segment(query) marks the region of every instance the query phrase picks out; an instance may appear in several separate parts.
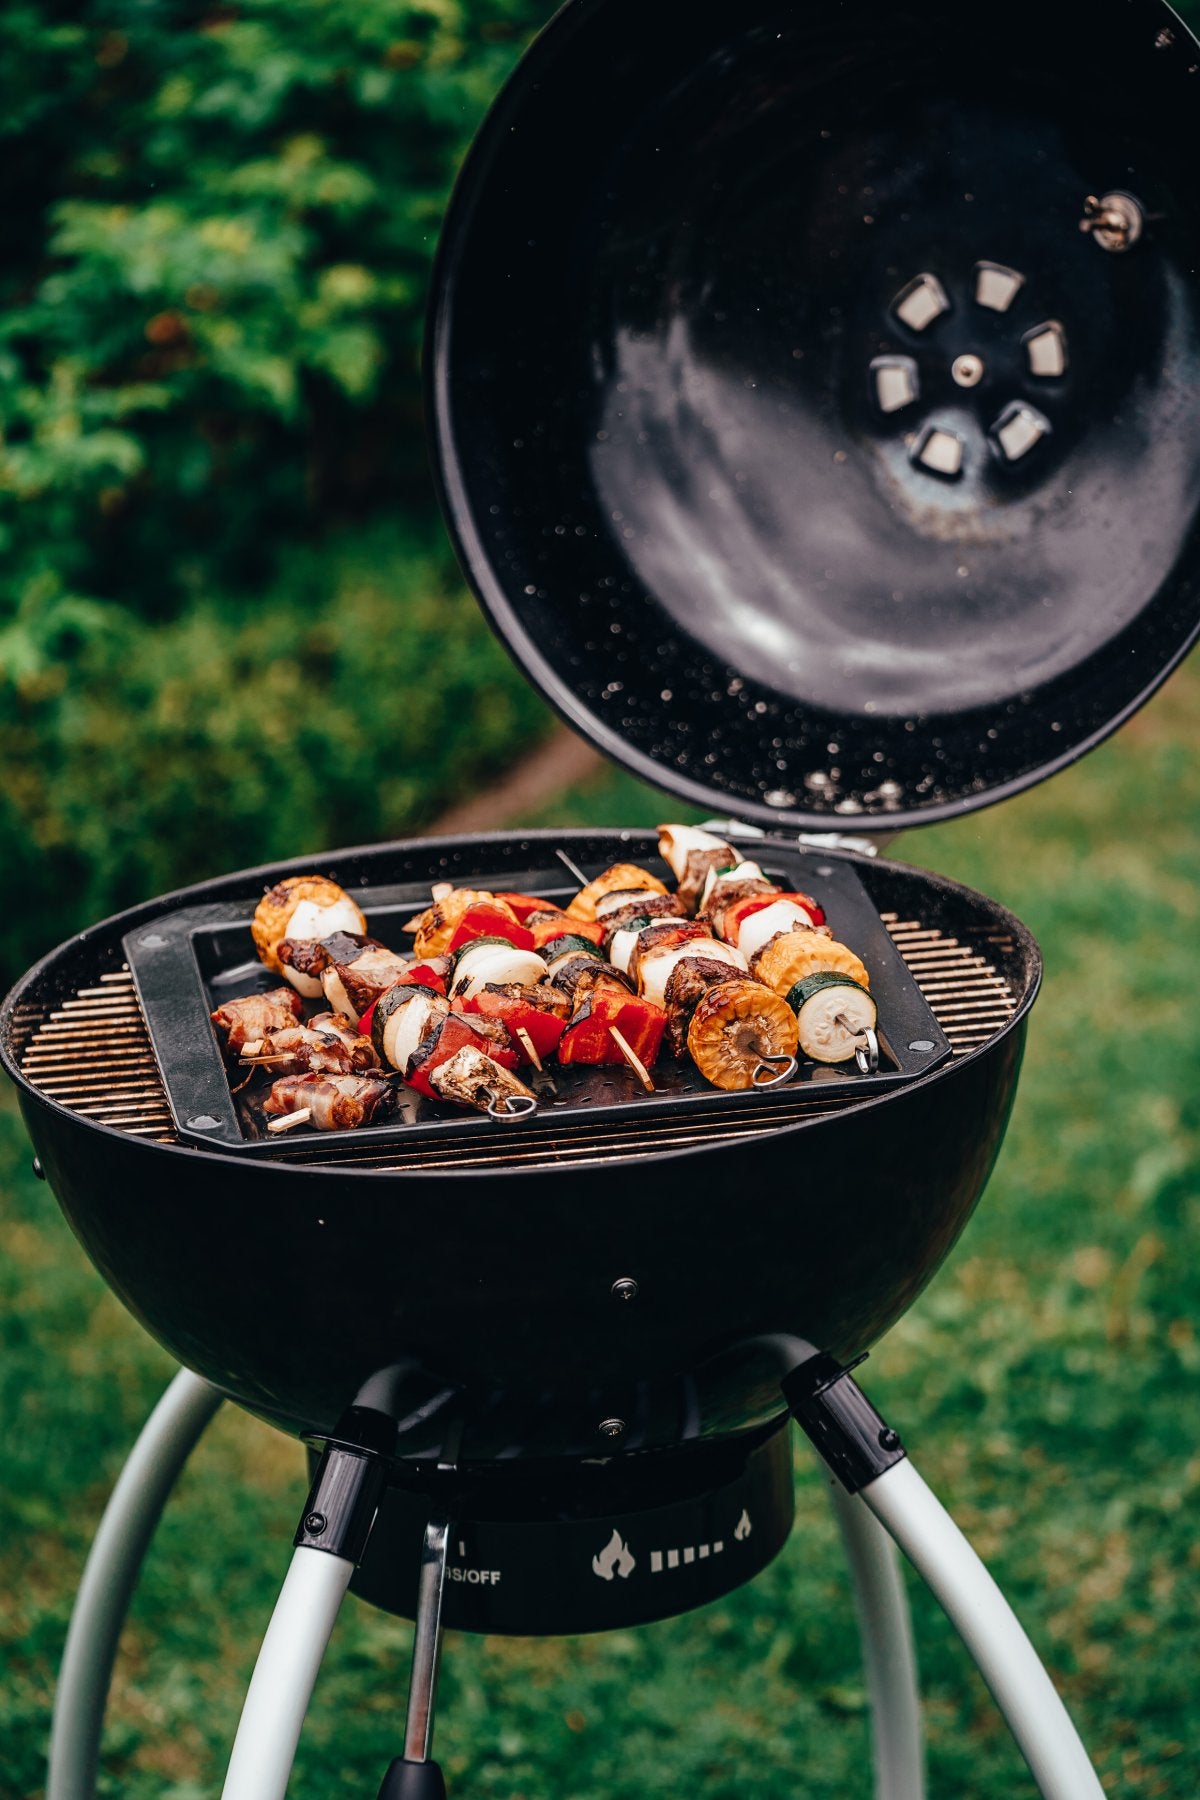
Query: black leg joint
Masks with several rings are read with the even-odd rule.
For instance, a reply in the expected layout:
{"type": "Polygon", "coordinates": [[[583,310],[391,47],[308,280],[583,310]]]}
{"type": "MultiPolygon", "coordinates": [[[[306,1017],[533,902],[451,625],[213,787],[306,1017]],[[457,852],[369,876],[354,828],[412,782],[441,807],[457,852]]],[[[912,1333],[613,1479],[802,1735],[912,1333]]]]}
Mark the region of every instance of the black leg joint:
{"type": "Polygon", "coordinates": [[[324,1450],[293,1542],[295,1546],[325,1551],[358,1565],[366,1545],[387,1479],[387,1463],[373,1451],[330,1442],[324,1450]]]}
{"type": "Polygon", "coordinates": [[[446,1800],[446,1789],[440,1766],[434,1761],[415,1761],[398,1757],[390,1765],[378,1795],[378,1800],[446,1800]]]}
{"type": "Polygon", "coordinates": [[[889,1427],[849,1373],[863,1358],[845,1368],[828,1353],[818,1353],[790,1372],[781,1383],[789,1409],[830,1468],[850,1493],[860,1491],[907,1455],[897,1433],[889,1427]]]}

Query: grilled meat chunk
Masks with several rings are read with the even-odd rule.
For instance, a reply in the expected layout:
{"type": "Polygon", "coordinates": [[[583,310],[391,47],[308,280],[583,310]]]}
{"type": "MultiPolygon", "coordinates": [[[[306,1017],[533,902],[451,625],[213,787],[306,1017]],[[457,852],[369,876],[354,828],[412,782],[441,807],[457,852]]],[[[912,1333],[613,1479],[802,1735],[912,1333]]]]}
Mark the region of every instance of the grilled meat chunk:
{"type": "Polygon", "coordinates": [[[261,1038],[272,1032],[294,1027],[300,1017],[302,1008],[299,995],[287,986],[261,994],[255,994],[225,1002],[210,1015],[218,1031],[225,1034],[225,1046],[230,1054],[238,1054],[249,1040],[261,1038]]]}
{"type": "Polygon", "coordinates": [[[306,1110],[309,1116],[306,1122],[316,1131],[351,1129],[373,1122],[393,1098],[393,1089],[387,1080],[369,1076],[309,1073],[298,1076],[289,1075],[276,1080],[264,1105],[264,1112],[277,1118],[306,1110]]]}

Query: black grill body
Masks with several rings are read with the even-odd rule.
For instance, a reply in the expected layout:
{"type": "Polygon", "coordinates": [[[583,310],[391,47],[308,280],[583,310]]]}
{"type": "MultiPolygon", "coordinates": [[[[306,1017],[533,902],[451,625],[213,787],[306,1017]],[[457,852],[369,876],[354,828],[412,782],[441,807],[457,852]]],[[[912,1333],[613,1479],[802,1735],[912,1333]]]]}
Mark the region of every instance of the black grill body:
{"type": "MultiPolygon", "coordinates": [[[[37,966],[5,1001],[0,1041],[39,1159],[77,1236],[115,1292],[170,1353],[256,1413],[293,1433],[331,1433],[348,1405],[366,1406],[392,1420],[392,1448],[412,1472],[581,1457],[619,1457],[698,1444],[763,1427],[780,1414],[778,1333],[792,1335],[848,1358],[870,1346],[911,1304],[955,1242],[981,1192],[1004,1135],[1041,962],[1028,932],[998,905],[929,873],[856,858],[875,903],[982,945],[1011,994],[1011,1012],[978,1046],[906,1086],[764,1131],[712,1133],[698,1149],[671,1145],[672,1108],[649,1106],[642,1148],[626,1155],[595,1120],[593,1141],[541,1139],[520,1151],[512,1128],[497,1128],[494,1159],[459,1168],[373,1166],[364,1133],[338,1163],[256,1163],[106,1126],[47,1097],[21,1071],[21,1058],[39,1019],[119,966],[122,937],[170,907],[258,894],[298,864],[239,874],[159,900],[80,935],[37,966]],[[614,1297],[615,1282],[637,1282],[633,1303],[614,1297]]],[[[648,847],[628,832],[430,840],[338,854],[321,865],[366,899],[376,884],[500,874],[559,844],[578,862],[600,866],[648,847]]]]}

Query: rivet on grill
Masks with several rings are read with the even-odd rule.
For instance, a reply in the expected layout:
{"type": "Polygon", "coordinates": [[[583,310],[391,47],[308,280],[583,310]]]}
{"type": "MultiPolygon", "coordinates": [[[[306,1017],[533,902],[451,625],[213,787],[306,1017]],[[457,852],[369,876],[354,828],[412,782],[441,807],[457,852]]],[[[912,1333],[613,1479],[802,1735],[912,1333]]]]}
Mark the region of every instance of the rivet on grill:
{"type": "Polygon", "coordinates": [[[611,1293],[613,1298],[622,1301],[631,1301],[637,1297],[639,1290],[636,1280],[629,1278],[620,1278],[613,1283],[611,1293]]]}
{"type": "Polygon", "coordinates": [[[626,1429],[626,1423],[622,1420],[614,1417],[605,1419],[600,1423],[599,1430],[600,1434],[613,1440],[623,1435],[626,1429]]]}
{"type": "Polygon", "coordinates": [[[901,1440],[897,1432],[889,1427],[884,1427],[878,1434],[878,1442],[885,1451],[893,1451],[901,1448],[901,1440]]]}
{"type": "Polygon", "coordinates": [[[911,1041],[908,1046],[911,1051],[918,1052],[931,1052],[935,1047],[934,1043],[930,1040],[921,1039],[911,1041]]]}
{"type": "Polygon", "coordinates": [[[328,1522],[326,1516],[319,1512],[311,1512],[305,1516],[303,1523],[303,1530],[310,1536],[320,1536],[326,1530],[328,1522]]]}
{"type": "Polygon", "coordinates": [[[43,1166],[39,1158],[35,1156],[32,1160],[31,1166],[33,1175],[38,1179],[43,1181],[46,1180],[46,1174],[43,1166]]]}

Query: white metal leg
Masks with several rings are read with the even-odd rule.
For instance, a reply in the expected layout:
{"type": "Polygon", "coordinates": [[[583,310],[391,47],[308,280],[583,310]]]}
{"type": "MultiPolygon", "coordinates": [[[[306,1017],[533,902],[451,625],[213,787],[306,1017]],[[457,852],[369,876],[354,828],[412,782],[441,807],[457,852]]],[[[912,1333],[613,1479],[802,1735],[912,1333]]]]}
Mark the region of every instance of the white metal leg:
{"type": "Polygon", "coordinates": [[[850,1495],[837,1479],[830,1477],[830,1492],[850,1570],[870,1701],[875,1800],[924,1800],[926,1788],[919,1689],[910,1614],[895,1545],[867,1507],[864,1494],[850,1495]]]}
{"type": "Polygon", "coordinates": [[[1103,1790],[1071,1720],[1038,1657],[997,1584],[947,1512],[908,1460],[897,1463],[862,1489],[861,1497],[921,1574],[959,1632],[1012,1731],[1045,1800],[1104,1800],[1103,1790]]]}
{"type": "Polygon", "coordinates": [[[191,1451],[223,1401],[215,1387],[183,1369],[173,1379],[146,1422],[115,1485],[89,1553],[68,1630],[54,1704],[47,1777],[47,1800],[93,1800],[103,1719],[120,1632],[144,1557],[167,1499],[191,1451]]]}
{"type": "Polygon", "coordinates": [[[302,1546],[296,1549],[261,1647],[240,1720],[221,1800],[284,1800],[301,1728],[323,1656],[355,1566],[351,1560],[302,1546]]]}

